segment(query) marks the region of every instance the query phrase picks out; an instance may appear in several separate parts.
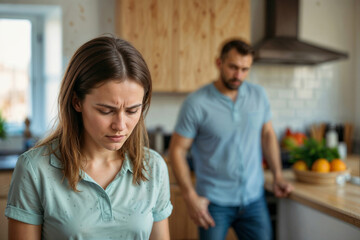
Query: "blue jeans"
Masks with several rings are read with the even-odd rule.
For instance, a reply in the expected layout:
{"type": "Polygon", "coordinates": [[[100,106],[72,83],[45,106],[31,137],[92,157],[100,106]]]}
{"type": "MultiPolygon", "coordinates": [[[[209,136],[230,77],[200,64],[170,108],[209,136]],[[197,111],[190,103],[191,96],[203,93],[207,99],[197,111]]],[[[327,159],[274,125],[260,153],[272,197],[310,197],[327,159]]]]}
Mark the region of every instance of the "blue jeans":
{"type": "Polygon", "coordinates": [[[272,228],[269,213],[264,195],[262,198],[244,207],[224,207],[211,203],[209,206],[209,211],[214,220],[216,225],[215,227],[211,227],[207,230],[203,228],[199,228],[200,240],[225,240],[229,227],[233,227],[238,238],[242,240],[272,240],[272,228]]]}

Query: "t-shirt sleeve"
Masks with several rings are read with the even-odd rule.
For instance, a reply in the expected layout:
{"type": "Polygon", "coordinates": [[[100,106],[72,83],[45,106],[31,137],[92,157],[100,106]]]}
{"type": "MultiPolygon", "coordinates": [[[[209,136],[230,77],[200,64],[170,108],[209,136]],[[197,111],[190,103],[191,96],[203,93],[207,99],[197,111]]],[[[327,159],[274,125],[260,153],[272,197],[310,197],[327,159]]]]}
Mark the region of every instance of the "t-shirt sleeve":
{"type": "Polygon", "coordinates": [[[170,191],[169,178],[167,166],[165,162],[160,155],[157,155],[158,161],[159,166],[158,167],[155,174],[158,175],[158,181],[159,185],[158,186],[159,192],[154,209],[153,210],[153,217],[155,222],[157,222],[165,219],[169,217],[171,214],[173,207],[170,200],[170,191]]]}
{"type": "Polygon", "coordinates": [[[186,99],[182,105],[181,109],[180,109],[177,121],[175,127],[175,132],[184,137],[189,138],[194,138],[196,135],[198,129],[199,117],[199,111],[196,111],[196,107],[194,102],[190,99],[186,99]]]}
{"type": "Polygon", "coordinates": [[[39,195],[39,180],[35,173],[30,161],[24,153],[19,158],[13,173],[12,176],[8,197],[7,205],[5,211],[5,216],[25,223],[36,225],[42,224],[43,220],[43,210],[39,195]]]}

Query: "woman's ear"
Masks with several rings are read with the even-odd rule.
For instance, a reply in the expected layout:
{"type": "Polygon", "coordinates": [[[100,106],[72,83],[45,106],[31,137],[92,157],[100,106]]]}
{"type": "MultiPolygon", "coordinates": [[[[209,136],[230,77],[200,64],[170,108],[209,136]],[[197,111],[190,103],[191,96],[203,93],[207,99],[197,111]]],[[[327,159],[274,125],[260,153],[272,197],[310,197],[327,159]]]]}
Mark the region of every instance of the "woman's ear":
{"type": "Polygon", "coordinates": [[[76,93],[73,93],[72,102],[72,104],[74,108],[77,112],[82,112],[82,108],[80,99],[77,97],[76,93]]]}

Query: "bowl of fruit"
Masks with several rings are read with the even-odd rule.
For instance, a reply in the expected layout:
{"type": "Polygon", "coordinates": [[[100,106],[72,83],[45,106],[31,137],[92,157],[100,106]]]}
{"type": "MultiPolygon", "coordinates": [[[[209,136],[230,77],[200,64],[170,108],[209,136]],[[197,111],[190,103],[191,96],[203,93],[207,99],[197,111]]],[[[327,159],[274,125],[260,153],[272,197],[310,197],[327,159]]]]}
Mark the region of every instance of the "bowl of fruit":
{"type": "Polygon", "coordinates": [[[350,175],[350,169],[347,168],[346,164],[340,157],[338,152],[336,148],[330,148],[326,147],[324,141],[319,142],[319,141],[312,139],[308,139],[304,141],[303,146],[291,149],[290,154],[290,160],[293,164],[292,169],[297,180],[301,182],[316,184],[344,184],[346,180],[350,175]]]}

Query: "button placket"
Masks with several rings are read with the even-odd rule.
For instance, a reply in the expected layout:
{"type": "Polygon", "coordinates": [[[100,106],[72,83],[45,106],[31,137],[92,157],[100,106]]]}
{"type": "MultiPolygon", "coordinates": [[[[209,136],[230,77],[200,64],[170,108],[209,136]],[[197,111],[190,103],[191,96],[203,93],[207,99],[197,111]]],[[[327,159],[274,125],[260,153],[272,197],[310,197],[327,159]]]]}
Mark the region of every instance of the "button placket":
{"type": "Polygon", "coordinates": [[[103,192],[99,194],[99,203],[102,216],[102,219],[105,221],[110,221],[112,218],[112,211],[111,204],[110,200],[108,196],[105,192],[103,192]]]}

